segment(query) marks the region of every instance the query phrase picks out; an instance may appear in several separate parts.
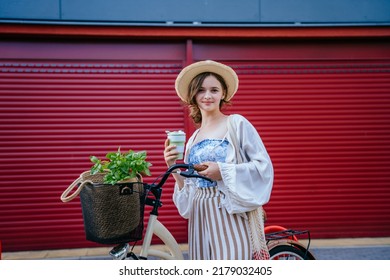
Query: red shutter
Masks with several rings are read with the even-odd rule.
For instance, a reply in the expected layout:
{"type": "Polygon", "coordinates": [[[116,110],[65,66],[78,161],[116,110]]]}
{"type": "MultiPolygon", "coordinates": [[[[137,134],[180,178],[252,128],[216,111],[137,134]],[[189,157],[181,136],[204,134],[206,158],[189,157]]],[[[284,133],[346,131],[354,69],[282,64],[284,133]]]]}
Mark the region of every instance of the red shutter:
{"type": "MultiPolygon", "coordinates": [[[[113,59],[109,59],[110,45],[97,45],[83,46],[79,49],[85,56],[84,60],[81,53],[72,53],[75,45],[57,44],[33,44],[38,53],[25,54],[22,44],[3,45],[0,53],[6,57],[1,59],[0,86],[1,142],[0,151],[1,155],[0,222],[0,237],[5,251],[85,247],[97,245],[85,240],[79,198],[66,204],[60,201],[61,194],[82,172],[90,168],[89,155],[103,156],[110,151],[115,151],[119,146],[123,150],[146,150],[153,165],[151,169],[152,177],[144,180],[153,180],[164,171],[163,150],[166,130],[184,129],[183,110],[174,91],[174,80],[182,65],[180,59],[182,47],[174,44],[168,48],[147,45],[127,48],[111,45],[113,59]],[[12,57],[29,56],[31,58],[17,59],[12,57]]],[[[179,242],[187,242],[186,222],[176,223],[180,217],[171,199],[172,184],[164,190],[164,206],[161,212],[161,219],[166,226],[173,231],[179,242]]]]}
{"type": "Polygon", "coordinates": [[[257,45],[204,45],[194,46],[194,54],[196,61],[210,57],[224,61],[237,70],[240,80],[240,88],[233,100],[233,104],[229,111],[243,114],[255,125],[263,139],[273,161],[275,172],[275,183],[270,202],[265,207],[268,213],[268,224],[277,224],[290,228],[311,230],[313,238],[367,237],[390,236],[390,190],[389,186],[390,176],[389,170],[390,160],[390,54],[388,45],[366,44],[365,52],[360,44],[344,44],[311,45],[309,50],[308,45],[265,43],[257,45]]]}
{"type": "MultiPolygon", "coordinates": [[[[0,50],[0,155],[3,160],[0,164],[0,237],[4,251],[33,250],[97,246],[85,240],[79,200],[64,204],[59,200],[63,190],[83,171],[91,167],[88,158],[92,154],[101,156],[119,146],[123,149],[147,150],[149,159],[153,163],[151,180],[165,170],[162,155],[165,130],[183,129],[187,121],[175,94],[173,84],[185,56],[185,44],[129,43],[55,43],[1,42],[0,50]]],[[[193,42],[193,60],[210,59],[225,61],[236,69],[240,78],[240,88],[229,111],[243,114],[256,126],[275,164],[275,184],[270,203],[266,207],[270,223],[300,229],[310,229],[314,238],[341,237],[370,237],[390,235],[390,195],[388,166],[390,162],[390,46],[382,42],[367,42],[333,43],[328,41],[322,44],[307,42],[268,42],[241,44],[202,44],[193,42]]],[[[180,242],[187,242],[187,223],[179,217],[171,200],[172,186],[165,190],[161,219],[180,242]]]]}

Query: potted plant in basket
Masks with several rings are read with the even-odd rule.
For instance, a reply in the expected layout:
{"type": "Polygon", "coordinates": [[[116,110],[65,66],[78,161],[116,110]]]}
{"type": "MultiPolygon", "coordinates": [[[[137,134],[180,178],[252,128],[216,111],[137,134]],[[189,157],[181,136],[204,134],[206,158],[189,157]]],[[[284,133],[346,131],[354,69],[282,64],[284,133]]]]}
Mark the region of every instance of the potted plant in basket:
{"type": "Polygon", "coordinates": [[[149,167],[152,165],[146,159],[146,151],[136,152],[132,150],[122,153],[119,147],[116,152],[107,153],[105,161],[91,155],[90,159],[94,165],[91,168],[90,173],[91,177],[100,177],[100,184],[87,184],[80,193],[82,205],[84,222],[87,240],[93,241],[103,244],[115,244],[139,240],[142,238],[143,224],[144,189],[142,183],[142,176],[146,175],[150,176],[149,167]],[[131,187],[124,186],[132,191],[123,192],[118,184],[130,183],[131,187]]]}
{"type": "Polygon", "coordinates": [[[118,151],[106,154],[107,160],[101,160],[95,156],[90,157],[91,162],[95,164],[91,168],[91,175],[94,175],[98,173],[104,173],[104,183],[114,185],[118,183],[125,182],[129,181],[131,179],[136,178],[140,176],[150,176],[150,169],[151,163],[145,160],[147,156],[145,151],[135,152],[132,150],[127,151],[129,152],[122,153],[118,147],[118,151]]]}
{"type": "Polygon", "coordinates": [[[152,165],[146,159],[146,151],[136,152],[130,150],[124,153],[119,149],[115,152],[106,153],[106,160],[101,160],[95,156],[91,156],[90,159],[94,165],[89,170],[82,173],[64,192],[61,197],[62,202],[69,202],[80,194],[80,199],[82,210],[85,231],[87,240],[103,244],[116,244],[139,240],[142,238],[143,226],[143,208],[146,195],[142,182],[142,176],[146,175],[150,176],[149,167],[152,165]],[[128,188],[126,192],[123,191],[122,187],[128,188]],[[77,190],[70,194],[76,186],[77,190]]]}

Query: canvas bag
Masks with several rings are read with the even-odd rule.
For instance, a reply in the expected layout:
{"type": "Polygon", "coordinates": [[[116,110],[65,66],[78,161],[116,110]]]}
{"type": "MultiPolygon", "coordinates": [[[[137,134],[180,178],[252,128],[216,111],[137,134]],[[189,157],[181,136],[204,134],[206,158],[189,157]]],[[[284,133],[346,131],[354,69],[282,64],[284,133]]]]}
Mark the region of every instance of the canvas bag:
{"type": "MultiPolygon", "coordinates": [[[[257,260],[266,260],[270,259],[268,248],[266,242],[264,230],[264,213],[262,205],[254,210],[247,212],[248,221],[250,233],[251,242],[252,250],[252,259],[257,260]]],[[[227,122],[228,126],[228,131],[232,133],[230,133],[231,139],[233,143],[230,144],[234,145],[237,163],[242,163],[247,161],[243,155],[242,157],[241,145],[240,145],[235,133],[236,130],[234,121],[229,117],[227,122]]]]}

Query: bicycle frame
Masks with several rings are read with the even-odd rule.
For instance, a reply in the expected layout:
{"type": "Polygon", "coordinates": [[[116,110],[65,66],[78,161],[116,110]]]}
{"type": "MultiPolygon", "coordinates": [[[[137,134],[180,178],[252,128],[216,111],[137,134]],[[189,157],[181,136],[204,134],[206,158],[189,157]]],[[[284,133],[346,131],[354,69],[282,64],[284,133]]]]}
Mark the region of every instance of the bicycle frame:
{"type": "Polygon", "coordinates": [[[148,223],[141,250],[140,254],[140,258],[146,259],[149,255],[169,260],[170,259],[184,260],[184,257],[180,247],[173,236],[165,226],[159,221],[157,215],[151,214],[148,223]],[[167,253],[160,250],[151,249],[151,241],[154,234],[161,239],[171,253],[167,253]]]}

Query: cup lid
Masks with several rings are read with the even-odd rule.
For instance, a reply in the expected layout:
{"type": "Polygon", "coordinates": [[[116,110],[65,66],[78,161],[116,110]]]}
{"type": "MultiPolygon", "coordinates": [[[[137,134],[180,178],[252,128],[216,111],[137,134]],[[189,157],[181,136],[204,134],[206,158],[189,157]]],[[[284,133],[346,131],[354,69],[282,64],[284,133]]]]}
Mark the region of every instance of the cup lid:
{"type": "Polygon", "coordinates": [[[186,133],[181,130],[177,131],[166,131],[167,135],[171,136],[174,135],[186,135],[184,134],[186,133]]]}

